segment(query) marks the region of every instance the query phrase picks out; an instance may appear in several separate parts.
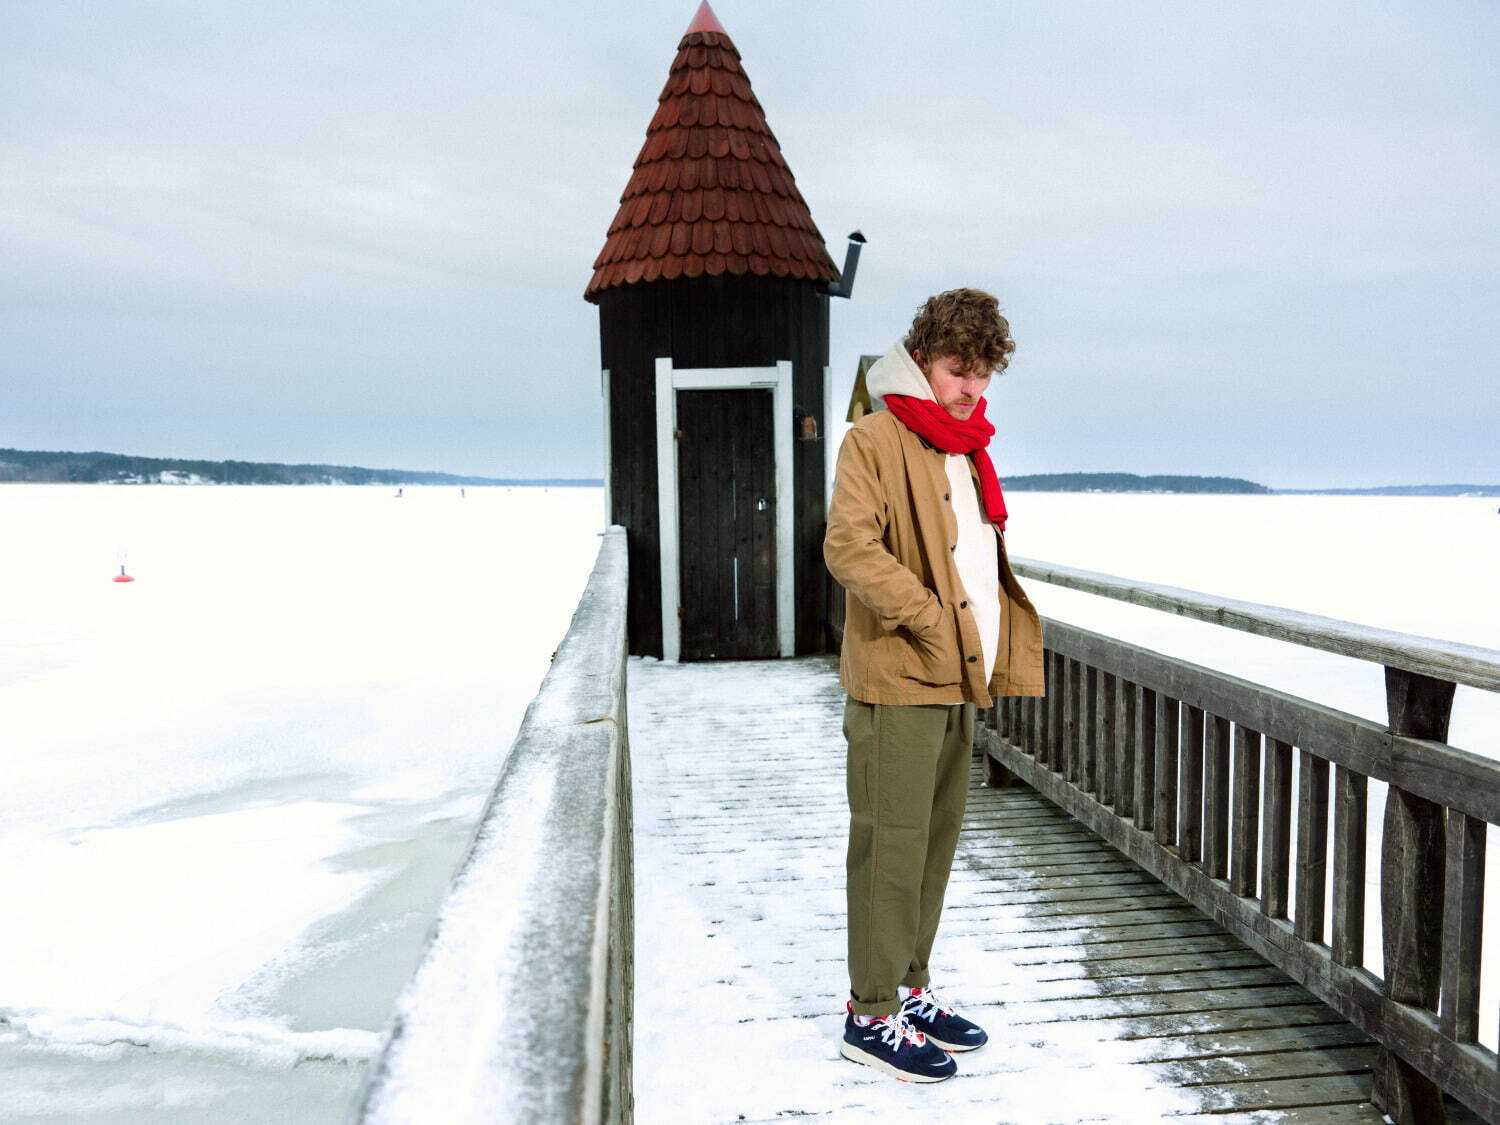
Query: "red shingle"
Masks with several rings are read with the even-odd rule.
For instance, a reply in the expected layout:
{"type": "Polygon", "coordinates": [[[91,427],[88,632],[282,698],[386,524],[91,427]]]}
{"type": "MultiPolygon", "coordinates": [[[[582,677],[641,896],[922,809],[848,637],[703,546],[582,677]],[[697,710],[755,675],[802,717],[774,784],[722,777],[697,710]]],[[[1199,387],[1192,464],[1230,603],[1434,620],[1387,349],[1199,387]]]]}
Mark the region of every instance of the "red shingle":
{"type": "Polygon", "coordinates": [[[681,42],[625,191],[584,295],[589,301],[613,286],[709,275],[798,277],[825,283],[839,276],[742,68],[737,50],[727,35],[703,22],[701,8],[699,20],[681,42]]]}

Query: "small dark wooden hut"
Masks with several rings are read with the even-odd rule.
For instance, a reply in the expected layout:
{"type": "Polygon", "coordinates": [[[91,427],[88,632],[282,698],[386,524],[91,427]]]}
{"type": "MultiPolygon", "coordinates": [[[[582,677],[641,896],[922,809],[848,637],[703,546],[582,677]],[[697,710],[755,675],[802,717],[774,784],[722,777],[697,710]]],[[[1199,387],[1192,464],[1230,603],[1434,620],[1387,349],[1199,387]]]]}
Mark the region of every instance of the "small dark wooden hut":
{"type": "Polygon", "coordinates": [[[685,660],[770,657],[824,651],[826,604],[821,542],[826,519],[824,427],[828,360],[829,290],[840,278],[740,64],[740,54],[705,1],[683,38],[584,297],[599,307],[606,422],[606,488],[609,520],[628,528],[630,576],[629,652],[685,660]]]}

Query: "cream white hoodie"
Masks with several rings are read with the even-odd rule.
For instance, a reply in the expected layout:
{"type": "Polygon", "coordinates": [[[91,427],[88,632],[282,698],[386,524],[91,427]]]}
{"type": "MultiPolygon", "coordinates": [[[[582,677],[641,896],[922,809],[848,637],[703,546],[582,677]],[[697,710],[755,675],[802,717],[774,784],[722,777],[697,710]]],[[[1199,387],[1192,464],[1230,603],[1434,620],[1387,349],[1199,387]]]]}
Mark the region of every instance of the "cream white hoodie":
{"type": "MultiPolygon", "coordinates": [[[[997,655],[1001,621],[999,566],[996,536],[983,514],[979,489],[970,474],[967,455],[947,453],[945,466],[951,486],[950,493],[958,530],[955,563],[979,630],[985,667],[985,683],[991,682],[997,655]]],[[[866,386],[876,410],[885,409],[884,397],[891,393],[936,402],[924,373],[899,341],[866,372],[866,386]]]]}

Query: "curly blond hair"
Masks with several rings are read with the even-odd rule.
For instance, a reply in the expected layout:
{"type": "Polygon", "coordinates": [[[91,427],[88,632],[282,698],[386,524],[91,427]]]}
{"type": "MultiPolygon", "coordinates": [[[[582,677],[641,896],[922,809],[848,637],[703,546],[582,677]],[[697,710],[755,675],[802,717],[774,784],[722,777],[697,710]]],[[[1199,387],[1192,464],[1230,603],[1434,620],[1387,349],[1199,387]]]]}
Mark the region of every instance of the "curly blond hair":
{"type": "Polygon", "coordinates": [[[964,370],[999,373],[1005,369],[1015,348],[1008,321],[1000,312],[997,298],[985,291],[969,288],[958,288],[928,298],[920,308],[902,344],[910,354],[920,353],[925,363],[944,357],[955,357],[961,361],[964,370]]]}

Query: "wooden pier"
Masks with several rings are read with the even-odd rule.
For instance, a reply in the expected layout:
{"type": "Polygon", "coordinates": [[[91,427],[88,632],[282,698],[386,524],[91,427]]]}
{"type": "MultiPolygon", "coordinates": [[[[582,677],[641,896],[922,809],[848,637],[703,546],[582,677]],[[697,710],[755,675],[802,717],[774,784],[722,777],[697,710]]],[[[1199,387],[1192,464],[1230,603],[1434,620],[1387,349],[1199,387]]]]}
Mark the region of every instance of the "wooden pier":
{"type": "MultiPolygon", "coordinates": [[[[948,988],[993,1037],[986,1049],[959,1056],[960,1075],[936,1088],[896,1083],[837,1055],[845,995],[843,862],[847,828],[840,690],[833,658],[685,665],[632,659],[627,673],[636,793],[636,993],[665,1018],[637,1017],[634,1097],[639,1121],[766,1122],[796,1117],[859,1122],[924,1108],[961,1120],[1039,1125],[1049,1122],[1382,1122],[1369,1100],[1377,1044],[1070,815],[1028,787],[986,788],[980,756],[934,958],[934,984],[948,988]]],[[[1480,1119],[1450,1111],[1451,1122],[1480,1119]]]]}
{"type": "Polygon", "coordinates": [[[578,612],[515,742],[415,977],[402,995],[354,1117],[366,1125],[424,1125],[440,1103],[444,1122],[772,1122],[795,1116],[862,1122],[940,1111],[948,1120],[1016,1125],[1155,1122],[1442,1125],[1500,1121],[1500,1060],[1479,1034],[1484,941],[1486,828],[1500,822],[1500,762],[1445,742],[1455,686],[1500,691],[1500,653],[1022,560],[1027,576],[1384,664],[1390,717],[1384,725],[1053,620],[1046,621],[1046,697],[1000,698],[976,732],[973,784],[932,965],[934,984],[991,1032],[985,1049],[960,1056],[958,1077],[933,1087],[902,1084],[838,1056],[846,992],[844,858],[847,825],[841,692],[833,656],[682,664],[626,655],[627,571],[624,529],[610,528],[578,612]],[[1378,961],[1366,964],[1365,872],[1379,865],[1378,961]],[[1384,786],[1384,816],[1370,811],[1384,786]]]}

